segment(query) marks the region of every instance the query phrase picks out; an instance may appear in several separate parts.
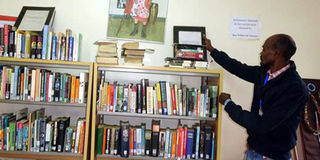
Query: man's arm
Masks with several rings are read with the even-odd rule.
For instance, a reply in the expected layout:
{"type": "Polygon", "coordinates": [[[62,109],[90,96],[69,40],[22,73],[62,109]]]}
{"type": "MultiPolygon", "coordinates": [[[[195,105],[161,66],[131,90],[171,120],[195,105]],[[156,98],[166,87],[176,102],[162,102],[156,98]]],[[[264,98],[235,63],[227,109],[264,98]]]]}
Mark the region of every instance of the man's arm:
{"type": "Polygon", "coordinates": [[[259,79],[259,75],[260,67],[258,66],[249,66],[240,62],[235,59],[230,58],[226,53],[222,51],[219,51],[211,46],[211,41],[204,36],[204,38],[206,42],[207,49],[210,51],[211,55],[215,61],[225,69],[231,73],[239,77],[240,78],[252,83],[254,83],[258,81],[259,79]]]}
{"type": "Polygon", "coordinates": [[[264,112],[262,116],[256,114],[242,109],[240,105],[236,105],[234,102],[230,101],[225,107],[226,112],[228,113],[232,120],[247,129],[261,134],[266,133],[285,123],[288,118],[297,111],[302,104],[304,106],[307,100],[307,96],[301,88],[293,86],[293,87],[288,88],[286,92],[279,97],[279,100],[272,106],[267,107],[272,109],[264,112]],[[288,96],[284,98],[284,96],[288,96]]]}

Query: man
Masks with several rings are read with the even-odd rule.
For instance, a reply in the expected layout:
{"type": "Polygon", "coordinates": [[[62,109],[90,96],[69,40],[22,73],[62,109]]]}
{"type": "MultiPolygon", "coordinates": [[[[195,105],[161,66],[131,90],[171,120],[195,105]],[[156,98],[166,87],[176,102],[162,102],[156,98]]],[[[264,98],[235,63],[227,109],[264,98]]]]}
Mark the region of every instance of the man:
{"type": "Polygon", "coordinates": [[[207,48],[210,52],[214,60],[225,69],[236,76],[254,84],[254,94],[251,109],[251,111],[243,110],[241,106],[234,103],[231,99],[230,94],[222,93],[219,97],[219,102],[225,106],[225,109],[233,121],[246,128],[248,135],[247,143],[249,148],[246,152],[246,160],[272,159],[279,160],[286,160],[291,159],[290,151],[296,144],[296,130],[302,116],[301,114],[308,98],[308,94],[304,83],[296,70],[295,63],[289,59],[296,53],[296,46],[294,41],[289,35],[281,34],[277,34],[268,38],[263,45],[263,49],[260,55],[260,66],[249,66],[229,57],[226,53],[217,50],[211,45],[211,41],[204,36],[207,48]]]}

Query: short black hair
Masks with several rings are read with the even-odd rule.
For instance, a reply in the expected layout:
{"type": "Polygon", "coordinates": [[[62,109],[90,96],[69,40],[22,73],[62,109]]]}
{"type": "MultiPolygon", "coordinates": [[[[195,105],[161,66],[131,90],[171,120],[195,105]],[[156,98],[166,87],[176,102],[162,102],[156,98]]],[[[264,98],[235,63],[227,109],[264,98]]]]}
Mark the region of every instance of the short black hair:
{"type": "Polygon", "coordinates": [[[291,58],[295,53],[297,48],[295,43],[291,36],[284,34],[276,34],[276,39],[273,45],[275,49],[281,50],[279,51],[282,52],[285,59],[286,60],[290,60],[291,58]]]}

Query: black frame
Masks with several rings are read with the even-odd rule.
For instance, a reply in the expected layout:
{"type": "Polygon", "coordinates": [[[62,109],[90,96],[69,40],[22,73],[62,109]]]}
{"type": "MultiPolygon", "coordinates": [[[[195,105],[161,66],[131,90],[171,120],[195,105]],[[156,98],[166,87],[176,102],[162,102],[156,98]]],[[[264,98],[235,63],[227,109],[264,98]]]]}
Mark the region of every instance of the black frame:
{"type": "Polygon", "coordinates": [[[54,13],[55,7],[39,7],[27,6],[23,6],[23,7],[20,12],[18,17],[14,25],[17,29],[18,28],[27,10],[32,10],[45,11],[49,11],[49,13],[45,22],[45,25],[50,25],[50,22],[54,15],[54,13]]]}
{"type": "Polygon", "coordinates": [[[188,31],[197,32],[201,32],[201,35],[205,35],[206,34],[206,30],[205,27],[201,26],[174,26],[174,30],[173,34],[174,40],[174,58],[176,54],[176,51],[179,49],[195,49],[201,47],[203,49],[204,53],[204,57],[203,61],[207,61],[207,52],[205,40],[204,40],[202,36],[202,45],[197,45],[183,44],[179,44],[179,32],[182,31],[188,31]]]}

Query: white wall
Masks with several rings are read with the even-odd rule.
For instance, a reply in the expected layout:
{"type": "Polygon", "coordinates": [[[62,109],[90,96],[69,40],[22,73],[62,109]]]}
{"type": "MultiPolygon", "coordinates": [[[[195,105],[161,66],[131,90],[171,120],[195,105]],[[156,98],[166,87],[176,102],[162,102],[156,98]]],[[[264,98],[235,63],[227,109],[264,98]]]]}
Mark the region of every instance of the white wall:
{"type": "MultiPolygon", "coordinates": [[[[212,39],[214,46],[229,53],[229,55],[241,61],[251,65],[259,64],[259,54],[264,40],[269,36],[276,33],[286,33],[292,35],[296,42],[298,47],[297,54],[293,58],[296,62],[299,73],[306,78],[320,78],[320,72],[316,69],[320,68],[319,58],[320,24],[320,16],[319,11],[320,5],[320,1],[316,0],[310,0],[306,1],[298,0],[267,0],[263,1],[245,0],[169,0],[169,4],[166,31],[166,35],[164,44],[156,44],[144,43],[141,47],[155,48],[156,54],[146,56],[146,64],[159,66],[164,64],[163,59],[168,56],[172,56],[173,28],[174,25],[183,25],[206,26],[208,37],[212,39]],[[261,36],[260,40],[237,40],[229,38],[229,25],[231,17],[250,17],[260,19],[261,24],[261,36]]],[[[75,32],[82,32],[84,39],[83,50],[81,57],[81,61],[93,61],[96,53],[96,46],[92,45],[96,40],[105,39],[109,5],[109,0],[48,0],[44,1],[34,0],[0,0],[0,14],[17,16],[22,6],[56,6],[56,15],[54,25],[55,31],[65,31],[66,28],[70,28],[75,32]]],[[[233,160],[242,159],[247,137],[245,130],[230,120],[227,114],[223,111],[221,160],[233,160]]],[[[231,93],[234,101],[248,109],[251,103],[253,87],[252,85],[226,73],[224,79],[224,91],[231,93]]],[[[216,69],[220,67],[213,63],[209,67],[216,69]]]]}

